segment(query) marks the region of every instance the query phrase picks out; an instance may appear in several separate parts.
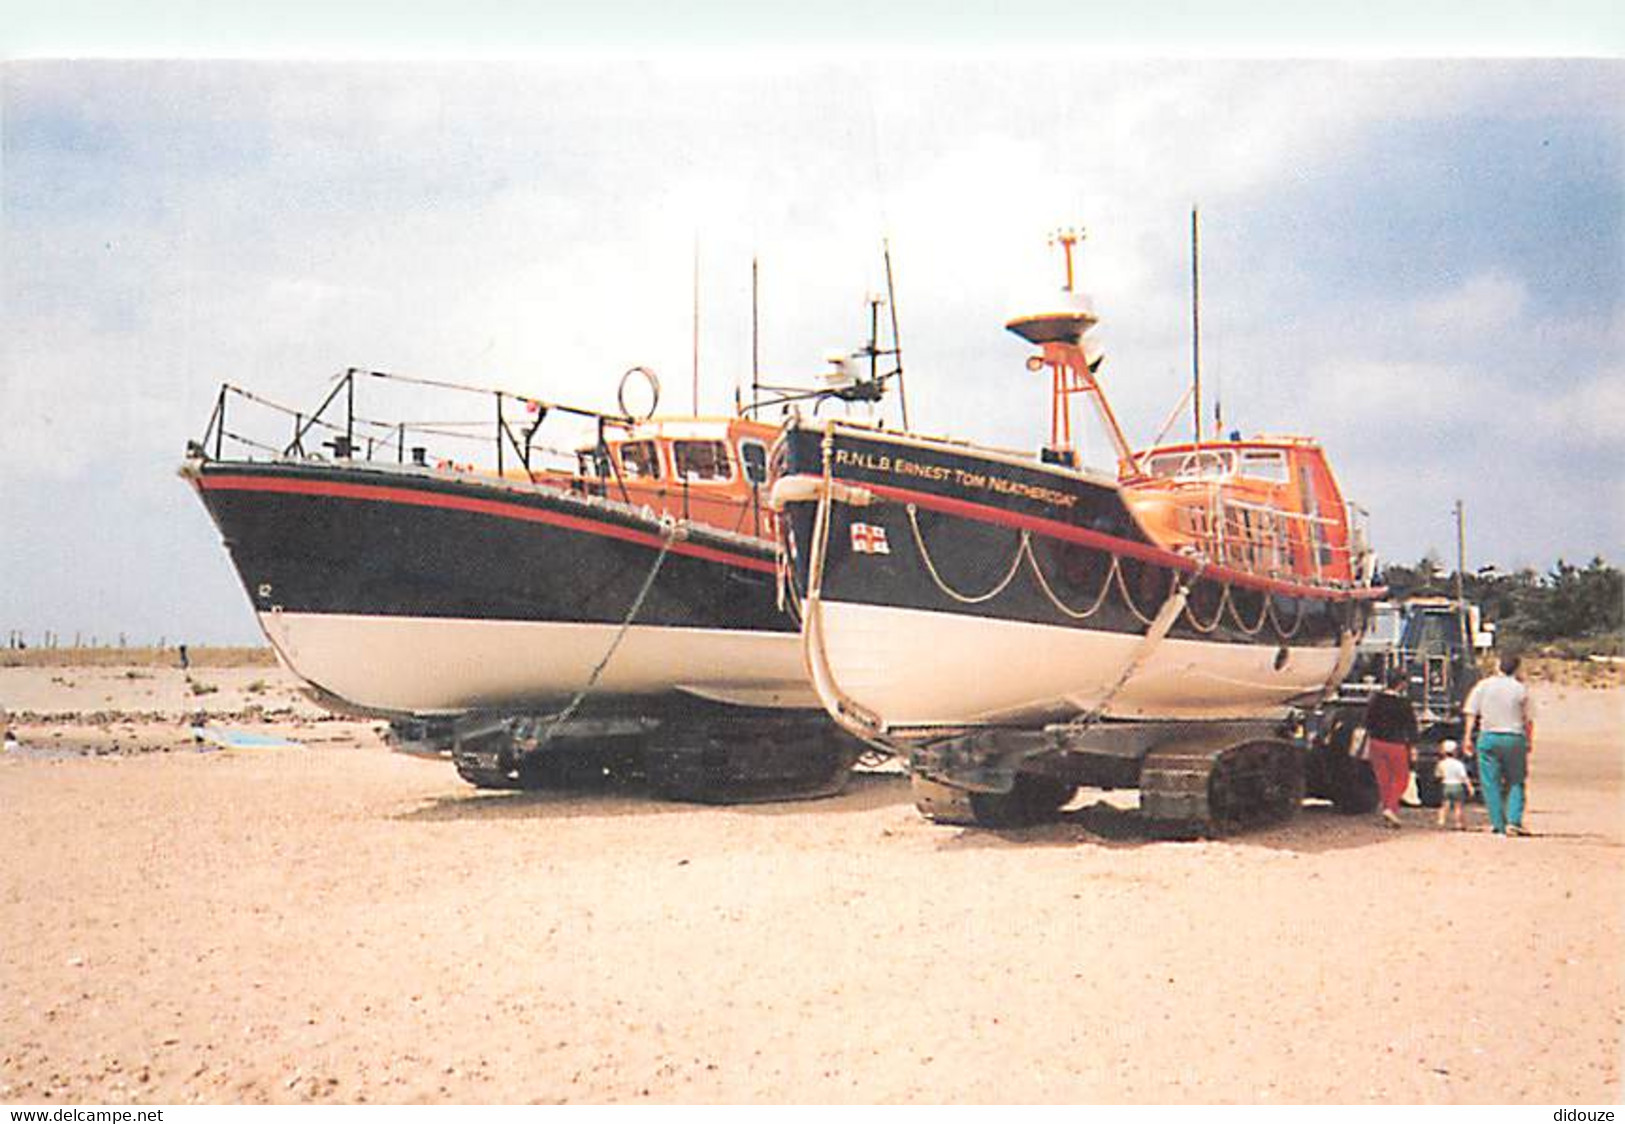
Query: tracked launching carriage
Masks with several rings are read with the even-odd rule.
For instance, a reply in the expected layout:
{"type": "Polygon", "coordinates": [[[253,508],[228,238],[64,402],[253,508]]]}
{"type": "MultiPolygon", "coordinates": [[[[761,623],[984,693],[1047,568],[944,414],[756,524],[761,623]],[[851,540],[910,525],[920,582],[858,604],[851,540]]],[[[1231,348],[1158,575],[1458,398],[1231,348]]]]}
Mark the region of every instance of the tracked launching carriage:
{"type": "Polygon", "coordinates": [[[1063,234],[1067,284],[1053,303],[1006,326],[1036,348],[1027,367],[1051,374],[1054,409],[1049,443],[1037,457],[838,421],[789,424],[775,453],[782,557],[797,604],[809,673],[826,708],[847,730],[899,753],[913,772],[920,809],[939,821],[995,823],[1030,819],[1063,806],[1079,785],[1139,788],[1146,818],[1180,834],[1236,826],[1294,811],[1305,791],[1302,756],[1279,729],[1291,708],[1316,700],[1345,675],[1375,590],[1363,532],[1314,440],[1298,437],[1199,440],[1136,451],[1126,441],[1097,378],[1099,361],[1084,344],[1097,316],[1073,284],[1073,235],[1063,234]],[[1070,406],[1080,394],[1092,400],[1117,453],[1116,477],[1078,466],[1070,406]]]}

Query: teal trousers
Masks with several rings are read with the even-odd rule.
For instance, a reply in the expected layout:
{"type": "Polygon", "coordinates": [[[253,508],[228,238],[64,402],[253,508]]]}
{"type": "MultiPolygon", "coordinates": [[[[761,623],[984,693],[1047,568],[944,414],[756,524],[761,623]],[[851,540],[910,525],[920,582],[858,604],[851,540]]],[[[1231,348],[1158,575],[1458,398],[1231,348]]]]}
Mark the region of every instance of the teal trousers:
{"type": "Polygon", "coordinates": [[[1527,770],[1527,745],[1522,734],[1480,732],[1475,745],[1479,766],[1479,779],[1486,809],[1493,832],[1504,833],[1508,825],[1522,828],[1527,770]]]}

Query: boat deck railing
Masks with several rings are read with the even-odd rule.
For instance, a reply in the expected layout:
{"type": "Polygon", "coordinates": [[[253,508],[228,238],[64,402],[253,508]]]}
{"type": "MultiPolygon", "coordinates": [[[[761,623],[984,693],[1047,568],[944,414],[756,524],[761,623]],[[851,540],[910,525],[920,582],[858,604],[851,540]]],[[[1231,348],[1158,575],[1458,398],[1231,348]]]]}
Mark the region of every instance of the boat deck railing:
{"type": "Polygon", "coordinates": [[[351,367],[338,376],[325,397],[313,412],[292,408],[229,382],[222,382],[202,438],[189,444],[190,455],[215,460],[266,454],[278,459],[388,462],[480,472],[469,459],[485,459],[479,450],[484,447],[498,477],[520,472],[534,483],[542,474],[579,468],[580,451],[537,443],[538,432],[549,416],[564,414],[586,419],[597,427],[597,449],[606,449],[608,430],[630,428],[635,419],[545,401],[515,392],[351,367]],[[462,394],[465,401],[481,396],[487,400],[488,418],[389,420],[368,416],[357,411],[357,383],[375,380],[462,394]],[[281,415],[287,439],[266,438],[265,415],[281,415]],[[252,415],[249,426],[238,426],[246,409],[252,415]],[[243,428],[255,428],[260,435],[250,437],[243,428]]]}
{"type": "Polygon", "coordinates": [[[1308,580],[1315,585],[1347,585],[1354,572],[1355,550],[1348,545],[1334,542],[1329,532],[1340,524],[1337,520],[1230,497],[1213,488],[1204,503],[1182,505],[1179,511],[1181,531],[1192,538],[1210,559],[1231,568],[1283,580],[1308,580]]]}
{"type": "Polygon", "coordinates": [[[521,393],[352,367],[341,374],[314,411],[301,411],[226,381],[221,385],[202,438],[188,443],[188,456],[216,462],[257,459],[344,464],[396,465],[553,488],[617,502],[687,522],[695,520],[724,533],[762,538],[767,518],[756,490],[733,511],[719,511],[713,499],[696,494],[687,478],[671,483],[628,480],[612,448],[641,423],[637,418],[548,402],[521,393]],[[454,393],[463,402],[484,398],[487,418],[384,420],[357,410],[358,387],[374,380],[433,390],[437,406],[454,393]],[[545,420],[563,414],[588,423],[568,449],[537,441],[545,420]]]}

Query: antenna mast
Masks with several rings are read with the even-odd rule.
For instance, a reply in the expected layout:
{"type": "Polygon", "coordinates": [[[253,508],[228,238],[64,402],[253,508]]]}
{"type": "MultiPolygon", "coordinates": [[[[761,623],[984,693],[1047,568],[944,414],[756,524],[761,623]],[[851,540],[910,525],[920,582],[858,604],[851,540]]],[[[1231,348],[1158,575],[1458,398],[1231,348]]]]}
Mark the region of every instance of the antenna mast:
{"type": "Polygon", "coordinates": [[[1455,512],[1458,554],[1455,580],[1458,624],[1464,653],[1470,662],[1473,658],[1474,649],[1468,626],[1468,617],[1464,586],[1465,554],[1465,526],[1463,502],[1458,498],[1455,503],[1455,512]]]}
{"type": "Polygon", "coordinates": [[[889,245],[889,238],[883,238],[883,254],[886,272],[887,298],[890,311],[892,336],[892,344],[896,366],[895,371],[897,379],[902,425],[905,431],[910,428],[903,368],[902,350],[898,333],[898,316],[895,297],[895,291],[889,245]]]}
{"type": "Polygon", "coordinates": [[[700,324],[700,254],[698,238],[696,234],[693,257],[693,324],[692,337],[693,345],[692,364],[692,415],[698,417],[700,324]]]}
{"type": "Polygon", "coordinates": [[[1088,393],[1117,455],[1120,479],[1142,476],[1142,470],[1094,374],[1105,357],[1089,358],[1083,336],[1096,321],[1091,302],[1076,291],[1073,251],[1084,232],[1064,228],[1051,236],[1051,245],[1060,245],[1065,261],[1066,283],[1059,306],[1048,305],[1038,313],[1019,316],[1006,323],[1006,328],[1043,350],[1028,360],[1028,369],[1035,372],[1050,369],[1052,376],[1051,440],[1042,455],[1047,462],[1078,468],[1079,453],[1073,441],[1071,397],[1088,393]]]}
{"type": "Polygon", "coordinates": [[[751,312],[752,334],[752,373],[751,416],[756,418],[759,408],[760,386],[759,355],[759,260],[753,255],[752,265],[751,312]]]}
{"type": "Polygon", "coordinates": [[[1191,217],[1191,241],[1193,353],[1193,443],[1199,448],[1201,441],[1202,417],[1200,353],[1200,311],[1199,226],[1199,216],[1197,208],[1193,206],[1191,217]]]}

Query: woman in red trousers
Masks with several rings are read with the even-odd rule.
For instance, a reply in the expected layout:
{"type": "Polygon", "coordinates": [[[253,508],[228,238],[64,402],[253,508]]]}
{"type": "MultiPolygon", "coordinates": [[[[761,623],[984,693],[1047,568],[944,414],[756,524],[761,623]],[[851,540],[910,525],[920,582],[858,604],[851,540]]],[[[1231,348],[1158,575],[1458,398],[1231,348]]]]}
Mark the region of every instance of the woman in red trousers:
{"type": "Polygon", "coordinates": [[[1407,677],[1403,670],[1396,670],[1390,674],[1384,689],[1374,694],[1368,703],[1364,719],[1370,763],[1377,782],[1382,819],[1392,828],[1401,826],[1398,810],[1401,798],[1409,782],[1412,748],[1418,734],[1414,709],[1406,693],[1407,677]]]}

